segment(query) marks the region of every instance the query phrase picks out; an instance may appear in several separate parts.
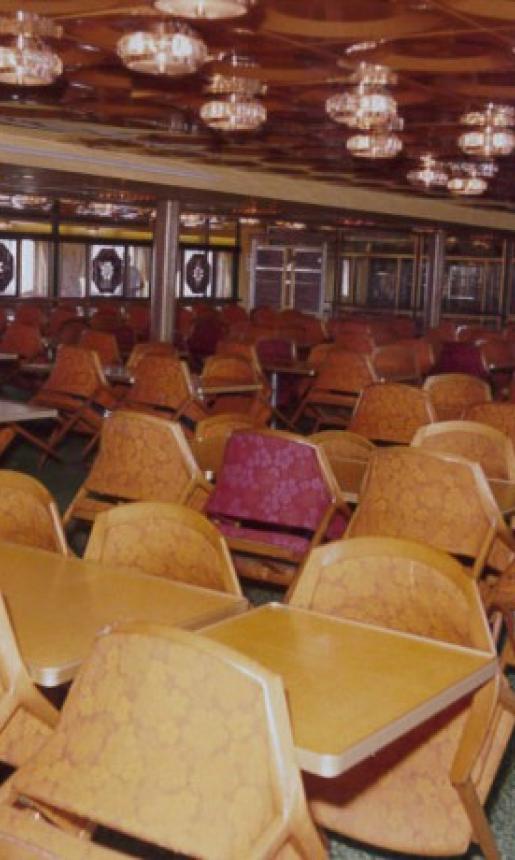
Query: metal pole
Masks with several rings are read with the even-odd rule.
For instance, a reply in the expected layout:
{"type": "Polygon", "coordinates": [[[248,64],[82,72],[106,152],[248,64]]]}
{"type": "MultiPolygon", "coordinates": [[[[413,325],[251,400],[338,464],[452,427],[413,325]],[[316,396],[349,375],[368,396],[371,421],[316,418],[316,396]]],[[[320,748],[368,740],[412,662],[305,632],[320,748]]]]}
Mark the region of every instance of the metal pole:
{"type": "Polygon", "coordinates": [[[176,275],[179,264],[179,249],[180,205],[178,201],[163,200],[158,202],[154,234],[151,299],[151,339],[172,342],[174,334],[176,275]]]}
{"type": "Polygon", "coordinates": [[[429,258],[429,270],[424,299],[424,330],[439,325],[440,317],[445,261],[445,246],[446,234],[443,229],[437,229],[429,238],[428,246],[429,258]]]}

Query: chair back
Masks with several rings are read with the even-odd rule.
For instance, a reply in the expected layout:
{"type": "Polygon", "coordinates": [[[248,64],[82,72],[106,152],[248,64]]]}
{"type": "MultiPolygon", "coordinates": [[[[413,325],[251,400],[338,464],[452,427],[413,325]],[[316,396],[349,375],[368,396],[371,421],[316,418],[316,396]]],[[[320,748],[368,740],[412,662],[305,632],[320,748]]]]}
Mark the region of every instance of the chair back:
{"type": "Polygon", "coordinates": [[[241,589],[224,539],[217,529],[200,513],[177,503],[155,502],[134,502],[117,506],[100,514],[95,520],[84,555],[86,559],[110,565],[119,565],[145,573],[241,596],[241,589]]]}
{"type": "Polygon", "coordinates": [[[403,339],[396,343],[413,352],[420,372],[420,376],[425,378],[433,369],[435,362],[435,349],[433,344],[429,339],[422,337],[418,338],[414,337],[413,338],[403,339]]]}
{"type": "Polygon", "coordinates": [[[328,430],[312,434],[308,439],[323,448],[337,482],[345,497],[350,501],[357,501],[368,461],[375,448],[372,442],[360,435],[344,430],[328,430]]]}
{"type": "Polygon", "coordinates": [[[0,341],[0,351],[8,353],[18,354],[21,358],[29,360],[35,358],[44,352],[44,346],[39,327],[15,321],[5,330],[0,341]]]}
{"type": "Polygon", "coordinates": [[[294,606],[336,616],[488,651],[495,650],[476,585],[457,560],[439,550],[416,541],[399,538],[371,537],[356,537],[312,549],[288,597],[288,602],[294,606]]]}
{"type": "Polygon", "coordinates": [[[437,416],[437,420],[442,421],[460,419],[467,408],[473,404],[488,402],[492,400],[491,388],[486,381],[478,377],[463,373],[440,373],[426,378],[423,387],[429,395],[437,416]]]}
{"type": "Polygon", "coordinates": [[[460,420],[456,421],[439,422],[419,428],[412,440],[411,445],[427,450],[459,456],[477,463],[481,466],[487,478],[515,481],[515,455],[512,442],[504,433],[492,427],[473,421],[460,420]]]}
{"type": "Polygon", "coordinates": [[[195,398],[190,372],[186,364],[177,357],[171,355],[155,354],[150,354],[145,356],[139,361],[134,369],[134,381],[127,398],[128,403],[139,404],[169,410],[174,413],[179,413],[186,404],[195,398]]]}
{"type": "Polygon", "coordinates": [[[421,373],[415,350],[403,344],[397,343],[391,343],[380,347],[373,353],[372,362],[375,371],[379,379],[383,379],[386,381],[407,381],[416,382],[420,377],[421,373]]]}
{"type": "Polygon", "coordinates": [[[207,501],[206,512],[211,516],[229,517],[272,525],[314,531],[319,527],[324,515],[335,502],[339,494],[336,482],[322,450],[302,437],[282,432],[249,430],[234,432],[227,442],[223,462],[214,491],[207,501]]]}
{"type": "Polygon", "coordinates": [[[152,341],[146,342],[136,343],[132,349],[126,363],[127,370],[134,370],[143,358],[150,356],[165,356],[174,357],[176,354],[176,349],[173,344],[163,341],[152,341]]]}
{"type": "Polygon", "coordinates": [[[222,413],[205,418],[198,422],[195,429],[194,437],[190,444],[196,460],[201,470],[205,472],[211,472],[215,477],[218,473],[223,461],[226,443],[230,436],[235,430],[250,429],[256,424],[249,415],[237,413],[222,413]]]}
{"type": "Polygon", "coordinates": [[[35,327],[41,330],[44,328],[47,318],[45,311],[39,306],[25,302],[17,306],[16,313],[15,322],[35,327]]]}
{"type": "Polygon", "coordinates": [[[198,483],[204,486],[204,479],[197,465],[181,427],[178,423],[142,413],[119,410],[105,419],[102,427],[99,450],[85,483],[87,489],[106,496],[133,501],[172,501],[180,503],[191,503],[191,497],[198,483]]]}
{"type": "Polygon", "coordinates": [[[364,388],[378,379],[368,356],[339,348],[334,348],[328,352],[326,358],[321,365],[312,390],[314,394],[317,388],[355,394],[359,394],[364,388]]]}
{"type": "Polygon", "coordinates": [[[473,561],[473,574],[478,577],[486,563],[502,571],[515,553],[515,542],[508,530],[482,470],[479,465],[459,457],[440,454],[412,447],[393,447],[375,450],[370,459],[359,502],[346,531],[346,537],[376,536],[395,537],[417,540],[447,552],[473,561]]]}
{"type": "Polygon", "coordinates": [[[0,536],[3,540],[60,553],[64,555],[68,554],[68,549],[57,507],[53,498],[44,485],[31,476],[18,472],[5,469],[0,469],[0,536]]]}
{"type": "Polygon", "coordinates": [[[477,345],[479,346],[485,364],[489,371],[500,369],[510,372],[514,366],[514,351],[512,342],[506,339],[502,339],[499,333],[495,339],[488,339],[479,341],[477,345]]]}
{"type": "Polygon", "coordinates": [[[438,374],[443,373],[461,373],[466,374],[484,379],[488,379],[488,369],[480,348],[473,343],[465,342],[445,342],[442,347],[435,365],[433,372],[438,374]]]}
{"type": "Polygon", "coordinates": [[[279,678],[236,652],[198,635],[177,629],[130,623],[100,636],[68,695],[57,731],[42,751],[17,773],[11,791],[30,800],[183,855],[237,860],[272,856],[292,837],[301,857],[319,860],[326,856],[308,815],[293,746],[284,692],[279,678]]]}
{"type": "Polygon", "coordinates": [[[296,359],[296,345],[294,339],[289,339],[285,336],[278,335],[277,337],[261,338],[256,342],[256,348],[259,361],[262,366],[266,366],[266,364],[281,363],[289,363],[296,359]]]}
{"type": "Polygon", "coordinates": [[[85,329],[81,335],[79,343],[84,348],[95,351],[99,357],[100,361],[103,366],[107,366],[120,363],[121,358],[117,340],[113,333],[94,329],[85,329]]]}
{"type": "Polygon", "coordinates": [[[436,415],[427,393],[421,389],[399,383],[386,382],[368,385],[360,395],[349,424],[349,430],[371,440],[384,442],[409,444],[417,429],[436,420],[436,415]]]}
{"type": "Polygon", "coordinates": [[[80,346],[62,344],[57,351],[55,364],[50,374],[39,390],[38,395],[50,392],[87,399],[91,397],[100,389],[108,385],[97,353],[87,348],[80,346]]]}
{"type": "Polygon", "coordinates": [[[502,432],[510,438],[515,449],[515,403],[501,402],[486,402],[471,405],[464,411],[463,418],[466,420],[477,422],[488,425],[502,432]]]}
{"type": "Polygon", "coordinates": [[[200,379],[202,383],[206,384],[210,383],[214,384],[218,381],[231,381],[251,384],[258,381],[258,375],[256,367],[251,361],[241,355],[214,354],[206,359],[200,379]]]}

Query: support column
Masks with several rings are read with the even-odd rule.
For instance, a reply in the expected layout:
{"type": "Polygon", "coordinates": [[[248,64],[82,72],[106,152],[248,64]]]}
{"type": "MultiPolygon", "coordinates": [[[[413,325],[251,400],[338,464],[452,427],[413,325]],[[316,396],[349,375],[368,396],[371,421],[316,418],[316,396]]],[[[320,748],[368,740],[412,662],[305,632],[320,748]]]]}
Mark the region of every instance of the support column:
{"type": "MultiPolygon", "coordinates": [[[[501,293],[501,306],[502,312],[501,327],[507,323],[511,310],[511,289],[513,273],[513,257],[515,252],[514,241],[511,237],[503,240],[503,248],[501,281],[500,285],[501,293]]],[[[515,312],[515,306],[512,311],[515,312]]]]}
{"type": "Polygon", "coordinates": [[[172,342],[174,333],[176,274],[179,263],[179,247],[180,205],[178,201],[165,200],[158,202],[154,234],[151,299],[151,339],[172,342]]]}
{"type": "Polygon", "coordinates": [[[445,246],[446,234],[443,229],[436,229],[433,234],[428,237],[428,250],[429,268],[427,281],[424,296],[424,330],[439,325],[440,317],[445,260],[445,246]]]}

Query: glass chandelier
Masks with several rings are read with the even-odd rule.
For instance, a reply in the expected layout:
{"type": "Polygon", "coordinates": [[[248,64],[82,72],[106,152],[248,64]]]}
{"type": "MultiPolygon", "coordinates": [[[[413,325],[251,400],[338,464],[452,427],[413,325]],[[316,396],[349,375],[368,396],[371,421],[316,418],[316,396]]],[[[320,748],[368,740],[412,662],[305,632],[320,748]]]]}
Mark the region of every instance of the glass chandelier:
{"type": "Polygon", "coordinates": [[[238,70],[257,70],[256,64],[247,59],[233,54],[230,59],[231,66],[235,69],[235,73],[214,75],[206,89],[208,93],[222,97],[207,101],[200,109],[200,117],[211,128],[224,131],[246,131],[255,130],[261,126],[267,119],[266,107],[255,97],[266,91],[261,82],[255,77],[238,74],[238,70]]]}
{"type": "Polygon", "coordinates": [[[156,0],[154,5],[157,9],[166,13],[185,18],[210,19],[237,17],[246,14],[255,3],[255,0],[156,0]]]}
{"type": "Polygon", "coordinates": [[[468,155],[485,158],[510,155],[515,146],[515,135],[510,129],[515,123],[515,110],[510,106],[489,103],[483,111],[473,111],[463,115],[460,119],[461,124],[476,127],[461,134],[458,140],[459,147],[468,155]]]}
{"type": "Polygon", "coordinates": [[[208,57],[207,47],[200,37],[186,25],[175,21],[163,22],[156,23],[149,31],[138,31],[124,35],[117,43],[117,52],[125,65],[131,70],[145,73],[175,76],[196,72],[206,61],[208,57]]]}
{"type": "Polygon", "coordinates": [[[63,67],[61,59],[41,40],[42,36],[58,38],[62,35],[62,28],[50,21],[33,14],[19,11],[13,16],[0,18],[0,37],[5,35],[13,37],[8,43],[0,46],[0,83],[21,86],[41,86],[51,84],[62,73],[63,67]]]}
{"type": "Polygon", "coordinates": [[[388,127],[391,131],[396,127],[402,127],[402,123],[397,114],[397,102],[386,89],[387,85],[396,83],[397,77],[388,67],[376,64],[361,63],[349,80],[357,82],[357,86],[351,91],[331,96],[326,100],[326,111],[333,120],[351,127],[365,131],[388,127]]]}
{"type": "Polygon", "coordinates": [[[370,131],[372,132],[358,134],[351,136],[347,141],[346,146],[353,156],[362,158],[375,159],[383,159],[392,158],[398,155],[403,148],[403,144],[400,138],[396,135],[389,131],[370,131]]]}
{"type": "Polygon", "coordinates": [[[494,175],[497,167],[490,162],[483,164],[473,164],[466,162],[462,162],[449,165],[453,175],[449,180],[447,184],[447,188],[452,194],[460,196],[478,196],[484,193],[488,186],[486,179],[494,175]]]}
{"type": "Polygon", "coordinates": [[[408,172],[407,177],[408,181],[415,186],[427,190],[433,187],[445,187],[449,180],[449,176],[443,164],[437,161],[431,153],[426,153],[419,156],[420,163],[418,167],[408,172]]]}

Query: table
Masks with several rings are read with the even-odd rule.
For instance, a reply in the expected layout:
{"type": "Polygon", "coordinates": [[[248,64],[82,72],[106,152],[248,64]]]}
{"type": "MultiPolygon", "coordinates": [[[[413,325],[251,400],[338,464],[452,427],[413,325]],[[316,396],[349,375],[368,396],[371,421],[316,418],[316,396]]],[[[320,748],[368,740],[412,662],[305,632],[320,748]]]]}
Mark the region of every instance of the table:
{"type": "Polygon", "coordinates": [[[19,355],[16,353],[12,353],[0,352],[0,363],[16,363],[19,359],[19,355]]]}
{"type": "Polygon", "coordinates": [[[263,368],[270,378],[271,396],[271,404],[274,409],[277,408],[278,398],[279,375],[289,375],[307,378],[311,378],[316,376],[317,371],[316,367],[306,362],[298,361],[290,362],[264,362],[263,368]]]}
{"type": "Polygon", "coordinates": [[[54,452],[44,441],[35,436],[24,428],[20,426],[22,422],[56,418],[58,415],[57,409],[34,406],[27,403],[4,399],[0,399],[0,425],[7,425],[11,428],[12,434],[6,444],[7,444],[18,434],[35,446],[41,449],[51,456],[60,459],[59,455],[54,452]]]}
{"type": "Polygon", "coordinates": [[[202,631],[204,635],[235,649],[282,676],[288,697],[294,739],[300,768],[318,776],[333,777],[344,772],[491,679],[497,670],[497,654],[474,650],[391,630],[275,604],[268,604],[234,619],[230,619],[202,631]]]}
{"type": "Polygon", "coordinates": [[[263,386],[260,382],[250,383],[245,383],[222,379],[218,380],[214,379],[203,382],[200,379],[195,385],[195,393],[202,399],[213,396],[224,395],[231,395],[255,393],[262,390],[263,386]]]}
{"type": "Polygon", "coordinates": [[[244,612],[248,604],[244,598],[123,569],[6,542],[0,542],[0,591],[4,596],[23,659],[34,681],[45,687],[53,687],[71,680],[86,656],[97,632],[118,621],[140,620],[195,629],[234,613],[244,612]]]}

